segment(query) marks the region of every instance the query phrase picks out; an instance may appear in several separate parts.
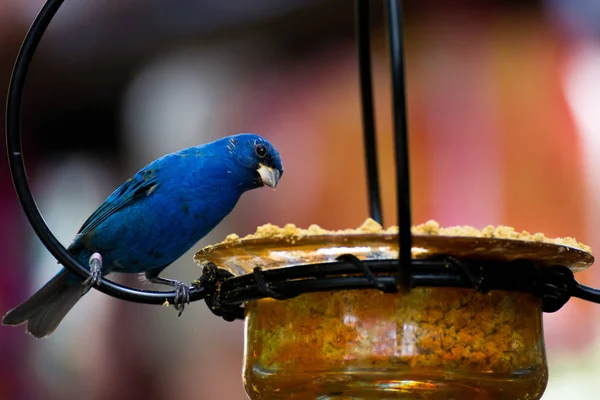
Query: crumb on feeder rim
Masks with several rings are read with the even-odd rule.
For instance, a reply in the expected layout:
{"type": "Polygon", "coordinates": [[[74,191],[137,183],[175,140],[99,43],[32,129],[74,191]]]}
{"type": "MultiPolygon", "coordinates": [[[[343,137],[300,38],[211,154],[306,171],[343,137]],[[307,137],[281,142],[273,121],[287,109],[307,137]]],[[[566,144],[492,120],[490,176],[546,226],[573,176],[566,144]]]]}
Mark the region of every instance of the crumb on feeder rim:
{"type": "MultiPolygon", "coordinates": [[[[326,230],[314,224],[304,230],[291,223],[283,227],[267,224],[258,227],[255,233],[241,237],[232,233],[222,242],[204,247],[196,252],[194,260],[200,267],[210,262],[237,276],[251,273],[256,266],[264,270],[293,267],[298,265],[335,262],[340,255],[350,254],[362,259],[394,259],[398,257],[397,227],[384,228],[369,217],[358,229],[326,230]]],[[[527,259],[543,266],[561,265],[567,267],[573,272],[579,272],[590,267],[595,262],[590,247],[572,238],[549,238],[540,233],[532,234],[526,231],[518,232],[514,228],[505,226],[488,226],[480,230],[467,226],[459,226],[443,228],[435,221],[431,221],[412,227],[412,255],[415,260],[439,256],[449,256],[461,259],[509,262],[519,259],[527,259]]]]}
{"type": "MultiPolygon", "coordinates": [[[[480,230],[470,226],[463,226],[441,227],[437,221],[430,220],[422,224],[413,226],[411,231],[413,235],[452,236],[465,237],[507,239],[554,244],[577,248],[591,254],[591,248],[571,237],[555,238],[549,238],[541,233],[530,233],[524,230],[520,232],[509,226],[495,226],[489,225],[480,230]]],[[[272,238],[288,238],[319,235],[341,235],[375,233],[390,233],[394,234],[398,232],[398,226],[392,226],[385,229],[378,223],[369,217],[358,229],[327,230],[315,224],[311,225],[308,229],[302,229],[291,223],[281,227],[271,224],[260,225],[254,234],[250,234],[240,238],[237,234],[229,234],[222,243],[233,243],[242,240],[272,238]]]]}

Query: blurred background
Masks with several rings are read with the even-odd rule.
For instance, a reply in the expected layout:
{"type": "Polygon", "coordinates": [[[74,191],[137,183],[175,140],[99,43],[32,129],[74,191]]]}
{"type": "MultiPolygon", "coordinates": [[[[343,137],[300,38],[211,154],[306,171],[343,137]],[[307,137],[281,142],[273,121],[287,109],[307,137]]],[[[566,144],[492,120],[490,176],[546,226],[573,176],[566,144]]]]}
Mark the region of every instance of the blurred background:
{"type": "MultiPolygon", "coordinates": [[[[309,225],[313,223],[332,229],[357,227],[367,216],[354,27],[353,2],[345,0],[261,0],[189,1],[130,0],[65,2],[41,44],[29,74],[23,102],[23,135],[28,171],[38,205],[52,230],[67,245],[86,217],[127,177],[153,159],[168,152],[238,132],[263,134],[281,150],[286,172],[276,192],[260,190],[245,194],[234,212],[193,250],[220,241],[229,233],[247,234],[263,223],[309,225]]],[[[600,0],[410,1],[406,2],[406,53],[414,223],[436,218],[443,225],[466,224],[480,228],[489,224],[505,224],[554,237],[572,236],[600,250],[600,137],[600,0]]],[[[178,319],[174,309],[121,302],[93,291],[80,302],[50,338],[38,341],[24,334],[22,328],[0,327],[0,399],[245,399],[241,378],[243,342],[243,322],[227,323],[212,315],[202,303],[195,303],[178,319]]],[[[558,313],[544,316],[551,380],[544,399],[591,399],[600,388],[600,307],[574,299],[558,313]]],[[[4,156],[0,158],[0,315],[24,300],[59,269],[31,231],[17,202],[4,156]]],[[[390,83],[384,15],[380,2],[373,1],[374,78],[386,225],[396,224],[390,103],[390,83]]],[[[43,2],[39,0],[1,0],[0,5],[0,93],[5,93],[18,47],[43,2]]],[[[191,281],[201,274],[190,252],[166,271],[169,277],[191,281]]],[[[584,284],[600,287],[600,267],[577,275],[584,284]]],[[[118,277],[119,282],[137,286],[137,277],[118,277]]]]}

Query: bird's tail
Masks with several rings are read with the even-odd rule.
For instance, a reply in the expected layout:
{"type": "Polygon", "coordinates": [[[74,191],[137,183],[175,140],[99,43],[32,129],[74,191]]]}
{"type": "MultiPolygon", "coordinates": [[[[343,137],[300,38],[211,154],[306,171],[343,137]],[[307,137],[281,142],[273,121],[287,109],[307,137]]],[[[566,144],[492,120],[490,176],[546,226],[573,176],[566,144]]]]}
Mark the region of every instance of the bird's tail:
{"type": "Polygon", "coordinates": [[[5,314],[2,320],[2,324],[15,326],[27,322],[27,332],[37,338],[42,338],[50,335],[56,328],[70,310],[83,295],[83,285],[74,282],[68,281],[69,276],[69,272],[63,269],[30,298],[20,305],[5,314]]]}

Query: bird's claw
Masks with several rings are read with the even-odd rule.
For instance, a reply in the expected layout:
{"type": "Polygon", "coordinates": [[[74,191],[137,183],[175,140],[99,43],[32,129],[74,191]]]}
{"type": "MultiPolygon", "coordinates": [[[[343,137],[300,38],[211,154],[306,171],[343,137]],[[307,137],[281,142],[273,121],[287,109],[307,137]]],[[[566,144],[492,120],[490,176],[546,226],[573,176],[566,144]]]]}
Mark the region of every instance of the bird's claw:
{"type": "Polygon", "coordinates": [[[173,284],[176,293],[174,301],[174,308],[179,312],[178,316],[181,316],[184,310],[186,302],[188,305],[190,302],[190,287],[183,282],[179,281],[175,281],[173,284]]]}
{"type": "Polygon", "coordinates": [[[102,278],[102,256],[98,253],[93,253],[89,260],[90,276],[83,282],[84,288],[84,294],[88,292],[93,286],[97,286],[100,282],[102,278]]]}

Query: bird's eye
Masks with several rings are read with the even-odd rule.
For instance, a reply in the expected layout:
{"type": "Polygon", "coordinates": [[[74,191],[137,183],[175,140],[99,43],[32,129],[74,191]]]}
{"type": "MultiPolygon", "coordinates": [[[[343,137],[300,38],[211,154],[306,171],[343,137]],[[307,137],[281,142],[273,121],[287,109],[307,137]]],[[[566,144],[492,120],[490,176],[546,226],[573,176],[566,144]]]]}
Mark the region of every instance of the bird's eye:
{"type": "Polygon", "coordinates": [[[255,151],[256,155],[260,158],[264,158],[266,156],[267,152],[266,146],[263,144],[257,144],[255,147],[255,151]]]}

